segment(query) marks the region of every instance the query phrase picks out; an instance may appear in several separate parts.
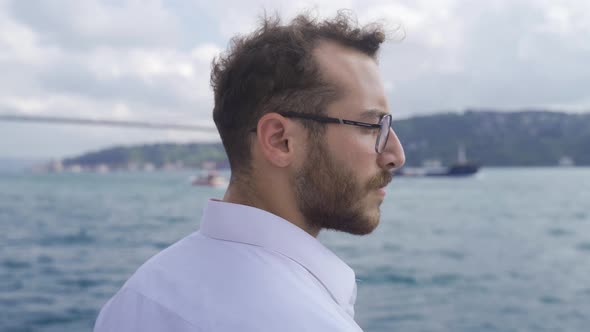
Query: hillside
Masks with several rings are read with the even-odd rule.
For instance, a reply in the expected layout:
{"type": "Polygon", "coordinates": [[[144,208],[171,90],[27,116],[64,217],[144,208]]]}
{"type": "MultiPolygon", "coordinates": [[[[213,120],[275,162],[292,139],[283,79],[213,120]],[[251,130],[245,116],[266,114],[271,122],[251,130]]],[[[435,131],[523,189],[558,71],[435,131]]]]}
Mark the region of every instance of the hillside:
{"type": "Polygon", "coordinates": [[[590,165],[590,114],[574,114],[538,111],[504,113],[500,112],[467,111],[462,114],[453,113],[416,117],[394,123],[395,129],[403,143],[406,152],[408,165],[417,165],[428,159],[439,159],[445,164],[455,161],[458,147],[461,143],[466,149],[469,159],[476,160],[487,166],[554,166],[564,156],[572,158],[576,165],[590,165]]]}
{"type": "Polygon", "coordinates": [[[210,162],[214,164],[216,168],[227,168],[229,167],[226,157],[225,151],[221,143],[193,143],[187,144],[162,143],[127,147],[120,146],[84,154],[76,157],[64,159],[62,162],[65,167],[69,167],[77,165],[83,168],[94,168],[100,165],[106,165],[112,169],[130,169],[141,168],[145,165],[151,165],[155,168],[163,168],[167,167],[178,168],[200,168],[203,163],[210,162]]]}
{"type": "MultiPolygon", "coordinates": [[[[467,111],[463,113],[449,113],[415,117],[394,122],[394,127],[406,151],[407,165],[417,166],[428,160],[437,159],[448,165],[457,159],[457,148],[461,145],[465,148],[469,159],[478,161],[485,166],[556,166],[562,157],[571,158],[576,165],[590,165],[590,114],[575,114],[541,111],[515,112],[467,111]]],[[[101,164],[113,168],[135,168],[139,165],[149,164],[156,168],[166,167],[173,165],[183,168],[201,167],[203,162],[210,161],[220,168],[227,167],[227,162],[224,150],[220,143],[203,143],[181,144],[168,143],[127,147],[115,147],[62,160],[65,167],[75,166],[85,168],[91,168],[101,164]]]]}

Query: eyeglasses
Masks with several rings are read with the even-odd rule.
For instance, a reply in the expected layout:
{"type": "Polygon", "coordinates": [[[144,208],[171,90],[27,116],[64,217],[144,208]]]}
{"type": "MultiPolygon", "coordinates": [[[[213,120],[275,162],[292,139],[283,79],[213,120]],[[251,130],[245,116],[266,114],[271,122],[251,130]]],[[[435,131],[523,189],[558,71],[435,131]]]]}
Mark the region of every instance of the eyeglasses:
{"type": "Polygon", "coordinates": [[[337,118],[320,116],[316,115],[293,112],[277,112],[282,116],[290,118],[296,118],[310,120],[322,123],[330,123],[352,125],[367,128],[380,129],[376,140],[375,147],[375,151],[379,154],[383,152],[387,143],[388,138],[391,126],[392,126],[392,114],[387,114],[382,116],[378,124],[368,123],[337,118]]]}

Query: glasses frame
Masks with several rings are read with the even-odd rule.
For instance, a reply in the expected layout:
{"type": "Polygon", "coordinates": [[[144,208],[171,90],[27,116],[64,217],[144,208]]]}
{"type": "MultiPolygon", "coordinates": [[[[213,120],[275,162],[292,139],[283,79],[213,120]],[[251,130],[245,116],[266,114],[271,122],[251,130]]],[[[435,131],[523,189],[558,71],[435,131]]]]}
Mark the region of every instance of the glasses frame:
{"type": "Polygon", "coordinates": [[[344,124],[366,128],[379,129],[379,131],[376,139],[375,148],[376,153],[380,154],[384,151],[382,150],[380,152],[379,148],[381,137],[381,133],[382,125],[383,121],[389,121],[389,125],[387,129],[387,133],[385,137],[385,141],[383,145],[383,149],[384,149],[387,144],[388,139],[389,135],[389,129],[392,128],[392,114],[386,114],[381,117],[378,124],[369,123],[357,121],[338,118],[321,116],[317,115],[300,113],[296,112],[288,111],[286,112],[276,112],[284,117],[291,118],[296,118],[310,120],[322,123],[344,124]]]}

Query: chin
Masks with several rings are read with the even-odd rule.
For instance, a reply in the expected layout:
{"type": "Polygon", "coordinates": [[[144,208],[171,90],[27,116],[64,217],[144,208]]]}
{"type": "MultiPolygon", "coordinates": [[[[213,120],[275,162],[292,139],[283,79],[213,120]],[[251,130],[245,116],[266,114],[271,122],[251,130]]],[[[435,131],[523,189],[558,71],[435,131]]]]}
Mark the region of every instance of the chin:
{"type": "Polygon", "coordinates": [[[352,231],[347,232],[354,235],[368,235],[372,233],[376,228],[378,224],[379,223],[375,224],[367,224],[362,227],[357,228],[352,231]]]}
{"type": "Polygon", "coordinates": [[[369,216],[367,216],[366,228],[369,230],[367,234],[368,234],[375,230],[378,226],[380,222],[380,211],[377,207],[376,211],[372,212],[369,216]]]}
{"type": "Polygon", "coordinates": [[[380,222],[380,214],[378,210],[377,213],[371,213],[365,216],[355,229],[348,233],[356,235],[367,235],[373,232],[378,226],[380,222]]]}
{"type": "Polygon", "coordinates": [[[371,222],[367,227],[369,230],[368,234],[372,233],[379,225],[380,221],[378,217],[376,220],[371,222]]]}

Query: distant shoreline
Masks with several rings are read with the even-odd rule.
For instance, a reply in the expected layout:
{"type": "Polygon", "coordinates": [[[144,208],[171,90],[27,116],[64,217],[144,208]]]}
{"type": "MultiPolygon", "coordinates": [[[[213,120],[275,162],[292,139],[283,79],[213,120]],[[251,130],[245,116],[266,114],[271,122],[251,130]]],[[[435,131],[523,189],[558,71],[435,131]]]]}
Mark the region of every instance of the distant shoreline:
{"type": "MultiPolygon", "coordinates": [[[[464,149],[466,160],[475,162],[485,168],[492,167],[551,167],[564,166],[569,167],[590,166],[590,118],[590,114],[563,113],[550,111],[506,112],[497,111],[466,111],[462,113],[440,113],[394,121],[393,126],[404,147],[406,154],[406,167],[419,167],[430,164],[450,165],[457,161],[458,146],[464,149]]],[[[77,156],[43,162],[43,158],[35,159],[24,159],[0,158],[0,170],[12,170],[26,168],[31,165],[36,171],[70,171],[74,172],[89,171],[107,172],[119,170],[141,170],[152,171],[158,169],[228,169],[229,165],[223,145],[217,142],[202,143],[161,143],[130,146],[116,146],[85,153],[77,156]]]]}

